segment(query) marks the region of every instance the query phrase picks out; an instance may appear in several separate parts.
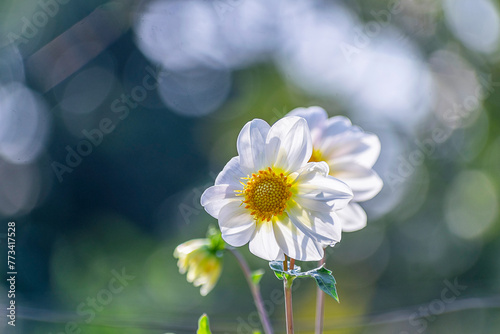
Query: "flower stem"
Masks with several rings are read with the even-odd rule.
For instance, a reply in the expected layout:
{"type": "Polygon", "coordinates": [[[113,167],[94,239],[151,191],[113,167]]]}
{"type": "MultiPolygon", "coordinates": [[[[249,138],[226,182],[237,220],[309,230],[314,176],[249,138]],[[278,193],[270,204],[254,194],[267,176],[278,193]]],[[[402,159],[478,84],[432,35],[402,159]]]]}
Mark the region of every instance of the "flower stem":
{"type": "MultiPolygon", "coordinates": [[[[286,318],[286,334],[293,334],[294,332],[293,318],[292,297],[292,293],[291,289],[293,282],[293,277],[285,275],[284,284],[285,306],[286,318]]],[[[289,257],[285,256],[284,267],[285,271],[288,271],[287,266],[287,261],[289,257]]],[[[293,269],[294,259],[292,259],[290,263],[291,269],[293,269]]]]}
{"type": "MultiPolygon", "coordinates": [[[[315,334],[322,334],[323,330],[324,310],[324,297],[325,295],[322,290],[318,287],[317,290],[316,316],[315,325],[315,334]]],[[[321,266],[325,263],[326,259],[326,252],[324,256],[319,262],[317,266],[321,266]]]]}
{"type": "Polygon", "coordinates": [[[264,305],[260,291],[259,285],[254,283],[252,279],[252,274],[250,269],[246,261],[239,251],[233,248],[226,247],[234,256],[239,264],[243,272],[251,291],[254,301],[255,305],[257,309],[265,334],[273,334],[273,330],[271,325],[267,314],[265,310],[264,305]]]}

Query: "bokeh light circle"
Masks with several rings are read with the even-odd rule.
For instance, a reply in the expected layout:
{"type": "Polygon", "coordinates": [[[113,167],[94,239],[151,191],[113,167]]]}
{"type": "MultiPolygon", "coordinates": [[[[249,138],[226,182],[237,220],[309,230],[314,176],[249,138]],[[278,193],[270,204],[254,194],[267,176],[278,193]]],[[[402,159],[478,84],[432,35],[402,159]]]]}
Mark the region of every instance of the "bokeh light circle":
{"type": "Polygon", "coordinates": [[[486,53],[491,53],[498,49],[498,45],[500,34],[500,18],[496,6],[489,0],[445,0],[443,4],[446,21],[451,31],[469,48],[475,51],[486,53]]]}
{"type": "Polygon", "coordinates": [[[19,164],[28,163],[36,159],[44,149],[50,125],[50,120],[46,105],[41,97],[20,83],[13,83],[2,87],[0,85],[0,156],[14,164],[19,164]]]}
{"type": "Polygon", "coordinates": [[[498,214],[498,205],[499,201],[494,184],[488,175],[480,171],[474,170],[461,172],[455,179],[447,192],[445,202],[445,215],[447,225],[450,231],[461,238],[470,239],[481,237],[487,232],[494,222],[498,214]]]}
{"type": "Polygon", "coordinates": [[[187,116],[201,116],[212,112],[222,105],[226,99],[230,91],[231,85],[231,74],[227,69],[221,68],[206,67],[182,71],[170,71],[162,74],[160,84],[158,90],[160,97],[167,107],[171,108],[176,113],[187,116]]]}

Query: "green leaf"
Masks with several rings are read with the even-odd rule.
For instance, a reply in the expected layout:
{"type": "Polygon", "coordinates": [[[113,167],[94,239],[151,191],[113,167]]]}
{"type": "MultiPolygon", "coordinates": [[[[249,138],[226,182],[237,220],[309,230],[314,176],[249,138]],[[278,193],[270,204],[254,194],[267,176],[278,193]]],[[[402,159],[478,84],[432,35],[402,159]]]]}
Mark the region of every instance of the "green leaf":
{"type": "Polygon", "coordinates": [[[271,261],[269,264],[270,268],[274,271],[275,275],[278,279],[282,280],[286,277],[284,276],[283,263],[280,261],[271,261]]]}
{"type": "Polygon", "coordinates": [[[283,266],[283,262],[279,261],[273,261],[269,263],[270,267],[274,272],[277,278],[281,280],[285,279],[292,280],[298,278],[310,277],[314,278],[319,288],[326,293],[332,297],[339,303],[339,300],[335,284],[336,284],[335,278],[333,276],[331,271],[327,269],[322,266],[306,272],[302,272],[300,266],[295,266],[294,270],[284,271],[283,266]]]}
{"type": "Polygon", "coordinates": [[[262,334],[261,331],[257,330],[253,330],[253,334],[262,334]]]}
{"type": "Polygon", "coordinates": [[[280,280],[284,280],[285,278],[285,274],[283,272],[279,272],[275,271],[274,273],[276,277],[280,280]]]}
{"type": "Polygon", "coordinates": [[[283,272],[283,262],[281,261],[273,261],[269,262],[269,265],[272,270],[275,271],[283,272]]]}
{"type": "Polygon", "coordinates": [[[259,284],[261,279],[264,274],[265,273],[263,269],[257,269],[251,273],[252,282],[256,285],[258,285],[259,284]]]}
{"type": "Polygon", "coordinates": [[[293,270],[284,271],[283,266],[283,262],[281,261],[271,261],[269,264],[270,268],[274,271],[275,275],[278,279],[282,280],[286,278],[290,280],[292,280],[298,277],[305,277],[306,273],[302,273],[301,270],[300,266],[295,266],[293,270]]]}
{"type": "Polygon", "coordinates": [[[207,315],[205,314],[203,314],[199,319],[198,323],[198,327],[197,334],[212,334],[209,327],[209,319],[207,315]]]}
{"type": "Polygon", "coordinates": [[[331,271],[327,269],[322,266],[318,268],[308,271],[309,276],[313,277],[316,281],[317,284],[320,289],[332,297],[338,302],[339,302],[336,286],[336,282],[333,276],[331,271]]]}

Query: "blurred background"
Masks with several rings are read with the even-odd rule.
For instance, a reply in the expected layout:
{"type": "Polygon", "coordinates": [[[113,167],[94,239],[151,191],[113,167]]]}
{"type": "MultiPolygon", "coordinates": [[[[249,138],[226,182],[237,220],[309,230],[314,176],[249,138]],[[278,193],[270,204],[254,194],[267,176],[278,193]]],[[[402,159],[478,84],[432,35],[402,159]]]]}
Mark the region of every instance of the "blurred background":
{"type": "MultiPolygon", "coordinates": [[[[207,311],[214,333],[248,333],[259,326],[250,292],[234,258],[225,256],[222,278],[206,298],[179,273],[172,251],[180,242],[204,236],[209,225],[217,222],[199,206],[199,197],[230,158],[236,154],[236,138],[243,124],[256,117],[273,123],[295,107],[320,105],[331,115],[345,115],[362,128],[381,137],[382,151],[375,168],[386,184],[379,196],[363,204],[370,221],[363,231],[343,234],[342,242],[329,251],[327,267],[333,270],[342,303],[326,299],[325,324],[326,333],[498,333],[500,329],[500,112],[500,0],[349,0],[327,1],[202,0],[156,1],[3,0],[0,4],[0,212],[1,273],[0,302],[4,313],[7,303],[7,221],[16,222],[16,328],[7,325],[5,313],[0,317],[0,333],[194,333],[198,316],[207,311]]],[[[284,304],[270,297],[282,288],[265,261],[251,255],[245,245],[241,249],[253,269],[264,268],[261,290],[277,334],[284,331],[284,304]]],[[[315,284],[304,279],[294,294],[296,328],[301,334],[314,332],[315,284]]]]}

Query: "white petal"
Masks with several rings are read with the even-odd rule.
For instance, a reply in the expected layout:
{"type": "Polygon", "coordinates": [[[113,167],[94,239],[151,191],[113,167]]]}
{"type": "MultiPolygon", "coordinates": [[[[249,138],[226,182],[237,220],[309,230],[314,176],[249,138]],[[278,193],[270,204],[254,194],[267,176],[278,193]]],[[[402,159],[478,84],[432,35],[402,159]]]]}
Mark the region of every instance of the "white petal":
{"type": "Polygon", "coordinates": [[[306,164],[301,168],[291,175],[297,174],[294,182],[298,183],[303,182],[312,178],[318,174],[325,177],[329,175],[329,167],[326,162],[322,161],[323,162],[310,162],[306,164]]]}
{"type": "Polygon", "coordinates": [[[324,136],[328,137],[337,135],[343,133],[347,131],[353,127],[351,121],[347,118],[343,116],[334,116],[336,117],[329,118],[326,122],[324,129],[324,136]]]}
{"type": "MultiPolygon", "coordinates": [[[[329,218],[332,219],[334,223],[333,230],[331,233],[332,237],[331,237],[334,241],[329,245],[332,246],[341,241],[342,232],[342,228],[341,221],[337,214],[337,211],[334,212],[332,212],[328,213],[329,218]]],[[[326,216],[326,213],[316,213],[316,218],[325,221],[328,219],[326,216]]]]}
{"type": "Polygon", "coordinates": [[[365,133],[357,127],[352,126],[343,132],[332,135],[331,133],[337,131],[328,131],[328,128],[324,130],[319,148],[324,157],[330,162],[339,163],[345,163],[349,162],[358,164],[370,168],[374,165],[380,154],[380,142],[377,136],[369,133],[365,133]]]}
{"type": "Polygon", "coordinates": [[[240,164],[244,170],[245,169],[256,171],[264,168],[265,156],[265,143],[270,127],[266,122],[260,119],[254,119],[246,124],[241,130],[237,140],[237,148],[240,159],[240,164]]]}
{"type": "Polygon", "coordinates": [[[209,244],[208,239],[204,238],[201,238],[197,239],[193,239],[185,242],[177,246],[174,251],[174,257],[180,258],[178,257],[183,256],[184,256],[199,248],[209,244]]]}
{"type": "Polygon", "coordinates": [[[218,218],[219,214],[221,208],[227,204],[232,201],[237,201],[241,204],[241,197],[236,196],[237,193],[236,190],[240,190],[243,188],[241,185],[237,186],[224,184],[225,185],[217,185],[207,188],[202,195],[200,200],[201,204],[209,214],[215,218],[218,218]]]}
{"type": "Polygon", "coordinates": [[[279,245],[285,254],[292,258],[301,261],[317,261],[323,258],[324,254],[323,246],[298,228],[287,215],[283,215],[278,219],[274,220],[274,227],[275,235],[279,245]]]}
{"type": "Polygon", "coordinates": [[[383,182],[376,172],[369,168],[349,163],[344,163],[342,164],[334,164],[332,167],[331,174],[348,184],[352,189],[354,196],[353,201],[358,202],[362,202],[370,199],[379,193],[383,186],[383,182]]]}
{"type": "Polygon", "coordinates": [[[273,229],[273,224],[270,220],[270,222],[261,222],[257,224],[254,234],[249,244],[249,250],[255,255],[269,261],[280,260],[284,260],[284,255],[277,242],[273,229]]]}
{"type": "Polygon", "coordinates": [[[323,212],[319,211],[313,211],[301,206],[301,202],[289,207],[288,212],[289,217],[295,225],[307,235],[319,243],[327,245],[340,241],[342,228],[339,219],[332,210],[323,212]]]}
{"type": "Polygon", "coordinates": [[[231,159],[224,167],[217,177],[215,181],[215,185],[226,184],[239,185],[242,177],[248,176],[248,174],[244,172],[240,165],[240,161],[238,156],[231,159]]]}
{"type": "Polygon", "coordinates": [[[308,198],[307,196],[302,197],[300,196],[296,196],[295,198],[296,202],[300,203],[301,207],[311,211],[316,211],[330,213],[328,212],[334,211],[334,207],[335,203],[333,201],[327,200],[320,200],[312,198],[308,198]]]}
{"type": "Polygon", "coordinates": [[[222,235],[222,237],[226,242],[232,246],[237,247],[241,246],[249,242],[256,228],[256,223],[254,219],[250,214],[250,211],[238,202],[233,201],[222,207],[220,211],[218,220],[222,235]]]}
{"type": "Polygon", "coordinates": [[[311,134],[313,146],[318,144],[322,134],[322,132],[328,118],[328,115],[324,109],[320,107],[315,106],[307,108],[297,108],[289,112],[286,116],[298,116],[303,118],[307,121],[311,134]]]}
{"type": "Polygon", "coordinates": [[[206,296],[215,286],[220,276],[222,267],[220,264],[214,266],[215,269],[208,274],[209,275],[206,283],[201,287],[200,292],[201,296],[206,296]]]}
{"type": "Polygon", "coordinates": [[[319,173],[311,173],[306,177],[300,178],[296,185],[297,189],[296,197],[319,201],[326,202],[331,206],[333,210],[338,210],[344,208],[353,197],[352,189],[348,185],[336,178],[329,176],[324,176],[319,173]]]}
{"type": "MultiPolygon", "coordinates": [[[[292,173],[290,177],[295,177],[293,184],[305,183],[311,180],[318,175],[325,177],[327,177],[329,172],[329,166],[324,162],[312,162],[308,163],[296,173],[292,173]]],[[[310,196],[309,192],[302,194],[299,190],[296,195],[296,199],[300,199],[301,205],[311,210],[329,212],[333,210],[333,204],[330,198],[317,198],[313,196],[310,196]]]]}
{"type": "Polygon", "coordinates": [[[360,205],[351,201],[347,207],[341,210],[336,212],[341,222],[343,232],[350,232],[357,231],[363,228],[367,225],[367,217],[366,213],[360,205]]]}
{"type": "Polygon", "coordinates": [[[286,172],[291,172],[295,171],[307,163],[311,156],[312,152],[312,144],[309,129],[306,120],[302,118],[294,116],[285,117],[276,122],[271,128],[266,139],[266,161],[274,166],[282,169],[286,172]]]}
{"type": "Polygon", "coordinates": [[[313,106],[308,108],[296,108],[289,112],[286,116],[296,116],[304,118],[307,122],[310,129],[317,127],[323,127],[324,123],[328,117],[328,115],[324,109],[317,106],[313,106]]]}

